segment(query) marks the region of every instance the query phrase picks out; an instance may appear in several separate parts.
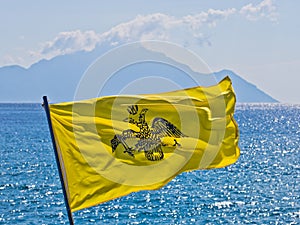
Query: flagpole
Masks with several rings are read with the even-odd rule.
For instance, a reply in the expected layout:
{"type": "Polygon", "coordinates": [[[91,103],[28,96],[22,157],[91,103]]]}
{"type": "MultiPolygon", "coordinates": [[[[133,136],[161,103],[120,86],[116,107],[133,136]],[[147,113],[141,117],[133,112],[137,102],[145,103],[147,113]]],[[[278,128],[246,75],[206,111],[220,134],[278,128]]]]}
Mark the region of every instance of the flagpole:
{"type": "Polygon", "coordinates": [[[67,193],[64,181],[63,179],[63,175],[60,161],[58,153],[56,144],[53,130],[52,125],[50,114],[49,105],[48,103],[47,96],[43,96],[43,106],[45,110],[49,127],[49,129],[52,141],[53,148],[55,153],[55,157],[58,169],[60,180],[63,191],[64,199],[67,211],[69,221],[70,225],[74,225],[74,223],[71,210],[70,209],[67,193]]]}

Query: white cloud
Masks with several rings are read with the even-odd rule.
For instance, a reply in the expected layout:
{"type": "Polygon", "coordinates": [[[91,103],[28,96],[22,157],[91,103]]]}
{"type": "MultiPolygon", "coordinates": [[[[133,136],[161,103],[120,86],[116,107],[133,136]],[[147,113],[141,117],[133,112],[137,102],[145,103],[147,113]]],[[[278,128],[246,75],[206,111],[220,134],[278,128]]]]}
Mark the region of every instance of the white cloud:
{"type": "Polygon", "coordinates": [[[53,39],[55,40],[49,41],[47,42],[42,45],[42,49],[38,52],[42,55],[59,55],[66,54],[78,51],[89,51],[93,50],[99,41],[99,35],[93,31],[87,31],[83,32],[79,30],[75,30],[75,31],[66,32],[62,32],[58,34],[59,35],[53,39]]]}
{"type": "MultiPolygon", "coordinates": [[[[203,33],[204,27],[212,28],[216,26],[219,21],[226,19],[232,15],[241,15],[250,20],[256,20],[264,18],[274,21],[276,20],[276,8],[273,4],[272,0],[264,0],[257,5],[250,4],[246,5],[239,10],[232,8],[221,10],[210,9],[194,15],[187,15],[180,18],[160,13],[145,15],[139,15],[132,20],[118,25],[103,33],[97,33],[93,30],[85,31],[76,30],[72,31],[61,32],[52,40],[41,44],[40,50],[30,51],[26,52],[27,56],[23,55],[28,61],[25,66],[44,58],[49,59],[59,55],[68,54],[79,51],[91,51],[98,46],[104,45],[113,47],[114,46],[130,42],[145,40],[160,40],[173,42],[187,47],[209,45],[211,44],[207,34],[203,33]]],[[[7,56],[5,62],[13,62],[15,58],[7,56]]],[[[20,63],[21,59],[16,59],[14,63],[20,63]]]]}
{"type": "Polygon", "coordinates": [[[257,5],[254,5],[251,3],[241,8],[240,13],[241,14],[243,15],[249,20],[255,21],[262,18],[266,18],[274,22],[277,21],[277,17],[276,8],[272,1],[273,0],[263,0],[262,2],[257,5]]]}
{"type": "Polygon", "coordinates": [[[183,21],[187,24],[191,25],[191,28],[194,30],[198,30],[202,25],[206,24],[211,27],[215,27],[217,21],[228,17],[236,12],[236,9],[234,8],[230,8],[232,9],[222,10],[218,10],[210,9],[206,12],[203,12],[199,14],[192,16],[185,16],[183,19],[183,21]]]}
{"type": "Polygon", "coordinates": [[[106,44],[112,46],[135,41],[146,40],[156,40],[169,41],[188,46],[195,44],[199,45],[210,44],[205,35],[201,32],[201,28],[206,25],[210,27],[215,27],[218,21],[226,18],[235,12],[235,9],[217,10],[210,9],[206,12],[202,12],[195,15],[190,15],[179,18],[160,13],[145,15],[139,15],[134,19],[128,22],[122,23],[112,28],[108,31],[99,35],[93,31],[87,31],[83,32],[79,30],[59,33],[54,39],[43,44],[41,50],[38,52],[31,52],[31,56],[38,56],[46,58],[50,58],[58,55],[67,54],[78,51],[91,51],[98,45],[106,44]]]}
{"type": "Polygon", "coordinates": [[[228,17],[229,15],[234,13],[236,11],[234,9],[220,10],[213,10],[211,9],[206,12],[202,12],[198,14],[185,16],[181,18],[178,18],[164,14],[158,13],[144,16],[140,15],[133,20],[126,23],[123,23],[113,28],[101,36],[107,40],[117,40],[130,41],[155,39],[168,41],[172,40],[174,36],[179,36],[183,33],[179,32],[180,35],[174,35],[174,32],[178,33],[178,30],[188,31],[194,38],[198,38],[202,36],[199,29],[205,25],[212,26],[216,26],[217,21],[228,17]]]}

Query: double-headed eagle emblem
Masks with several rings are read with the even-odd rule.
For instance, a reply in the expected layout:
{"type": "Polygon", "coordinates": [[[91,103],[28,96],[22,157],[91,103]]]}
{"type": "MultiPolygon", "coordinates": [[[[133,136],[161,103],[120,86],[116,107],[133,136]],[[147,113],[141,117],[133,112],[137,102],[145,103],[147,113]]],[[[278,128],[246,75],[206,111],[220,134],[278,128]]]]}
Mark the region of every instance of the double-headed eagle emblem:
{"type": "Polygon", "coordinates": [[[162,146],[167,146],[162,142],[162,138],[167,137],[174,137],[174,142],[173,146],[181,146],[175,138],[186,137],[179,129],[166,119],[159,117],[155,117],[152,121],[151,128],[148,124],[146,120],[146,114],[148,110],[147,108],[143,108],[139,113],[139,108],[137,105],[132,105],[127,108],[129,115],[129,117],[123,120],[136,126],[137,130],[128,129],[123,131],[122,134],[116,134],[111,141],[112,152],[116,152],[115,151],[120,143],[124,146],[124,152],[133,157],[135,153],[143,151],[147,159],[151,161],[158,161],[164,159],[164,154],[162,150],[162,146]],[[136,144],[129,144],[134,143],[136,144]]]}

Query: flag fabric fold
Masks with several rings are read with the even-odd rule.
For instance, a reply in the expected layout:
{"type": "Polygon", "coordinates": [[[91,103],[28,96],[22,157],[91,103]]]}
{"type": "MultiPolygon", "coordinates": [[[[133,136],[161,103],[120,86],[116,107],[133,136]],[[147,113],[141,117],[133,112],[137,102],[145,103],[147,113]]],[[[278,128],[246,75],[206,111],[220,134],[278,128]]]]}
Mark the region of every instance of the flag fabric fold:
{"type": "Polygon", "coordinates": [[[50,115],[65,186],[70,207],[72,212],[95,205],[142,190],[152,190],[160,188],[182,172],[200,169],[220,168],[235,163],[239,156],[238,140],[239,136],[237,125],[233,117],[235,105],[235,96],[230,80],[227,76],[215,86],[207,87],[196,87],[170,92],[156,94],[109,96],[73,102],[50,104],[50,115]]]}

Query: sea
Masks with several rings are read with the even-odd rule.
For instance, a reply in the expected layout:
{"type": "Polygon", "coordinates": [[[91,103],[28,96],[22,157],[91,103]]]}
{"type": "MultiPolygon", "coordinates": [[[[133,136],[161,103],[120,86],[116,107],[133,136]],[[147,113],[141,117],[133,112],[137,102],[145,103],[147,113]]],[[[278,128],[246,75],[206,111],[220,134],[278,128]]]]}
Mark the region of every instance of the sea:
{"type": "MultiPolygon", "coordinates": [[[[300,224],[300,105],[272,104],[237,104],[235,118],[239,126],[240,134],[239,144],[241,151],[240,159],[234,164],[223,169],[201,170],[182,173],[161,189],[154,191],[142,191],[73,213],[74,224],[300,224]]],[[[68,219],[65,207],[64,201],[45,113],[40,104],[0,104],[0,224],[68,224],[68,219]]]]}

